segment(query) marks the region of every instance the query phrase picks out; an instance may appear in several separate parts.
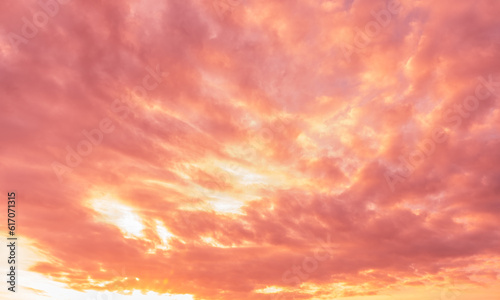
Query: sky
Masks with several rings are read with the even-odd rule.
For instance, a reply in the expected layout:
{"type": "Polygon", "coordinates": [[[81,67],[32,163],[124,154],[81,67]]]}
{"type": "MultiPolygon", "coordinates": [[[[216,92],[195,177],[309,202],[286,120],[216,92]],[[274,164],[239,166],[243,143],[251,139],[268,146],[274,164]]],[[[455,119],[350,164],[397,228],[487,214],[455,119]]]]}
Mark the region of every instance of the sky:
{"type": "MultiPolygon", "coordinates": [[[[344,299],[357,300],[497,300],[500,293],[500,60],[500,2],[492,0],[463,1],[399,0],[169,0],[147,1],[20,0],[0,2],[0,188],[6,209],[8,192],[16,193],[17,283],[15,294],[3,282],[0,299],[41,300],[126,300],[131,299],[222,300],[344,299]]],[[[2,282],[6,281],[8,246],[0,249],[2,282]]],[[[7,241],[7,212],[1,214],[3,241],[7,241]]]]}

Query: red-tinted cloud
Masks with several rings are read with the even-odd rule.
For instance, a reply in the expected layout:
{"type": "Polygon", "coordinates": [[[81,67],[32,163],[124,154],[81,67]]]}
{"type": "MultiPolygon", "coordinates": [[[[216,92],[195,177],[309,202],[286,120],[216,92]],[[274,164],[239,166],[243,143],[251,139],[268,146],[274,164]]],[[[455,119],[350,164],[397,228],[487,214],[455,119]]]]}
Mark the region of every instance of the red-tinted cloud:
{"type": "MultiPolygon", "coordinates": [[[[191,295],[196,299],[274,299],[283,296],[305,299],[330,299],[335,296],[387,295],[404,288],[445,285],[450,281],[480,290],[480,286],[498,287],[500,192],[499,86],[498,37],[500,3],[485,0],[473,2],[386,1],[166,1],[154,4],[146,1],[96,2],[73,0],[63,5],[52,0],[45,26],[38,18],[44,10],[35,0],[1,3],[1,63],[0,156],[2,191],[16,190],[19,198],[19,233],[43,251],[46,261],[35,262],[29,269],[76,290],[143,291],[191,295]],[[435,130],[441,130],[443,141],[436,142],[435,130]]],[[[30,289],[36,293],[52,296],[49,290],[30,289]]]]}

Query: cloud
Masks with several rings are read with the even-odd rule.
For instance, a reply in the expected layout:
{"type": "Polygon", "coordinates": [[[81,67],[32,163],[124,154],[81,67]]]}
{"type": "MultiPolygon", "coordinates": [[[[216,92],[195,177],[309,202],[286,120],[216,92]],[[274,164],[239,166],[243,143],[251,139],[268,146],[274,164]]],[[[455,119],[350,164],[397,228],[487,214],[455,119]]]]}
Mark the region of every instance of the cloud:
{"type": "MultiPolygon", "coordinates": [[[[161,4],[135,0],[118,2],[46,1],[59,9],[42,27],[35,24],[36,15],[46,11],[34,0],[1,3],[2,20],[0,50],[2,107],[0,111],[1,165],[0,179],[4,190],[15,189],[19,196],[19,221],[23,236],[43,252],[27,269],[76,291],[94,290],[131,294],[135,291],[190,295],[195,299],[263,299],[292,296],[304,299],[384,295],[423,287],[453,288],[487,291],[485,286],[496,287],[499,261],[498,206],[499,185],[498,86],[498,45],[495,41],[499,4],[484,0],[476,3],[400,1],[401,8],[365,46],[356,48],[346,61],[345,46],[353,44],[389,4],[384,1],[228,1],[169,1],[161,4]],[[436,129],[442,129],[447,138],[407,171],[414,152],[433,136],[436,129]],[[458,110],[468,96],[476,95],[480,78],[492,78],[488,96],[469,112],[458,110]],[[304,274],[303,262],[314,256],[319,246],[331,249],[332,255],[304,274]],[[38,32],[30,38],[24,36],[32,22],[38,32]],[[10,32],[24,38],[27,42],[12,43],[10,32]],[[399,178],[389,186],[385,174],[399,178]]],[[[54,290],[31,286],[33,293],[57,298],[54,290]]],[[[464,292],[460,298],[475,299],[464,292]]]]}

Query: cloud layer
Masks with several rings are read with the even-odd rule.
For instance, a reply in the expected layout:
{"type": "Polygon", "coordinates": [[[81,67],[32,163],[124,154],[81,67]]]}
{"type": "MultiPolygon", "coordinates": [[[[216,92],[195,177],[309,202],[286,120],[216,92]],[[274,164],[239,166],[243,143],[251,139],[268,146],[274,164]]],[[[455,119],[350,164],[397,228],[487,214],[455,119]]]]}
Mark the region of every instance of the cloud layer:
{"type": "Polygon", "coordinates": [[[43,253],[28,269],[77,291],[93,290],[126,293],[136,291],[185,295],[198,299],[327,299],[335,297],[384,297],[405,289],[437,287],[434,298],[452,291],[467,300],[471,290],[498,288],[500,195],[500,118],[499,1],[311,1],[196,0],[144,1],[41,1],[27,0],[1,3],[0,77],[1,171],[2,191],[15,189],[20,197],[19,233],[43,253]]]}

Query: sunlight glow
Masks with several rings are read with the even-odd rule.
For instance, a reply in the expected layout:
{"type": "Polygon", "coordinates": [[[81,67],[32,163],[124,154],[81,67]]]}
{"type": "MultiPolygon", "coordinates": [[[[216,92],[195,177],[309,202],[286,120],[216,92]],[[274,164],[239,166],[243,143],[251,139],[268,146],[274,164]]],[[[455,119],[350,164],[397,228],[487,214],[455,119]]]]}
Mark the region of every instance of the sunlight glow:
{"type": "Polygon", "coordinates": [[[142,231],[144,227],[139,216],[134,212],[133,208],[127,206],[121,203],[117,200],[108,195],[107,196],[90,200],[90,207],[99,213],[98,220],[115,225],[122,231],[125,237],[132,238],[142,237],[143,235],[142,231]]]}

